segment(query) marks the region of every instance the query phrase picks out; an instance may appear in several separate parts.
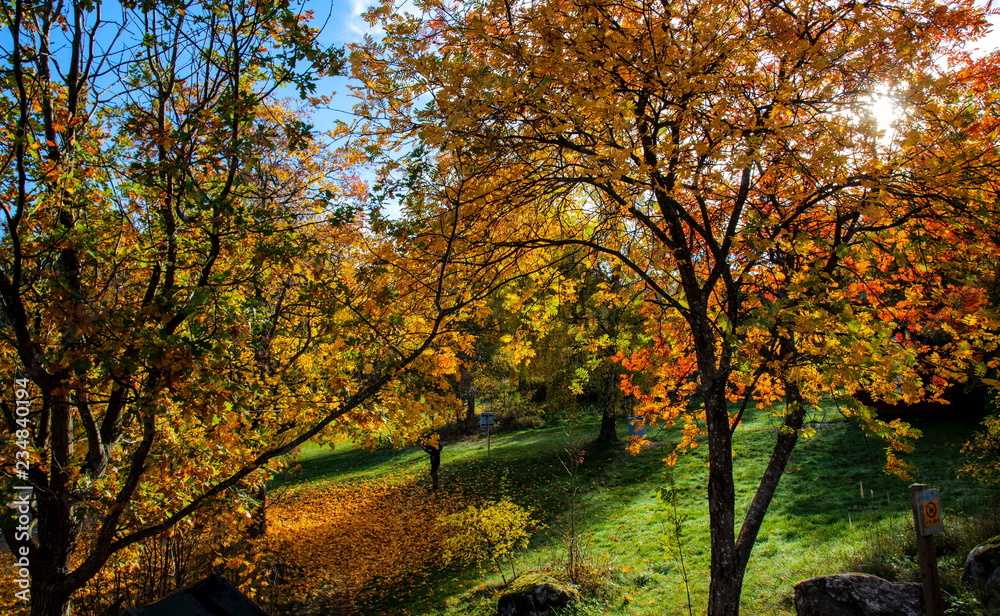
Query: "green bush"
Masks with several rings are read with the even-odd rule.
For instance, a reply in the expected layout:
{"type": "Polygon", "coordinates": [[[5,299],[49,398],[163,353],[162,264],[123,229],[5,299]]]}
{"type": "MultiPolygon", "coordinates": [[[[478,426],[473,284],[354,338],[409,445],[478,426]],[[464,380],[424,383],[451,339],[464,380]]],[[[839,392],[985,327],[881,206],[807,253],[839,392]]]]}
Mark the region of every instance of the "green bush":
{"type": "Polygon", "coordinates": [[[546,419],[540,414],[536,414],[532,413],[519,416],[511,420],[511,428],[515,430],[534,429],[544,428],[546,425],[546,419]]]}

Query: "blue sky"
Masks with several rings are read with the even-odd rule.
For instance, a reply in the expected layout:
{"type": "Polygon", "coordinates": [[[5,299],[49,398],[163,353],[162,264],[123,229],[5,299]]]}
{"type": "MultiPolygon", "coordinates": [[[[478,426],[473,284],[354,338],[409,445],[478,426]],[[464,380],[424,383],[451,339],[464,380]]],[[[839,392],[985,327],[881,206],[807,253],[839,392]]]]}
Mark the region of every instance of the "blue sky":
{"type": "MultiPolygon", "coordinates": [[[[370,4],[365,0],[330,0],[326,3],[315,0],[307,0],[306,7],[314,11],[315,17],[315,25],[319,27],[329,18],[322,32],[321,39],[324,44],[342,47],[348,44],[361,42],[366,34],[373,34],[377,32],[361,17],[370,4]]],[[[349,122],[352,117],[351,108],[354,103],[347,86],[349,79],[342,77],[324,79],[318,86],[318,94],[328,95],[332,91],[336,93],[335,99],[328,110],[322,110],[315,115],[313,120],[318,130],[326,130],[332,127],[332,122],[338,119],[349,122]]]]}
{"type": "Polygon", "coordinates": [[[362,15],[367,9],[368,3],[363,0],[332,0],[333,13],[330,26],[332,40],[340,43],[359,42],[365,34],[373,32],[370,26],[363,20],[362,15]]]}

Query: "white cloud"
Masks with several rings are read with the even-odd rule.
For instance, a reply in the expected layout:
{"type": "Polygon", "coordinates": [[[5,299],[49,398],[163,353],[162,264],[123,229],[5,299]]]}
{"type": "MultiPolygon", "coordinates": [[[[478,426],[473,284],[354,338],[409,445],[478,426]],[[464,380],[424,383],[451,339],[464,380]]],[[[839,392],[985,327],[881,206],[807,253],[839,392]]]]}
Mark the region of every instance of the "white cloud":
{"type": "Polygon", "coordinates": [[[344,45],[350,43],[360,42],[367,34],[378,35],[378,28],[374,28],[367,23],[362,16],[371,7],[375,0],[332,0],[325,2],[318,0],[304,0],[305,8],[314,11],[317,26],[324,26],[322,37],[326,43],[336,45],[344,45]]]}
{"type": "Polygon", "coordinates": [[[361,17],[368,9],[370,5],[364,0],[347,0],[350,5],[351,10],[346,25],[348,30],[354,34],[354,40],[361,40],[365,35],[374,33],[375,29],[361,17]]]}

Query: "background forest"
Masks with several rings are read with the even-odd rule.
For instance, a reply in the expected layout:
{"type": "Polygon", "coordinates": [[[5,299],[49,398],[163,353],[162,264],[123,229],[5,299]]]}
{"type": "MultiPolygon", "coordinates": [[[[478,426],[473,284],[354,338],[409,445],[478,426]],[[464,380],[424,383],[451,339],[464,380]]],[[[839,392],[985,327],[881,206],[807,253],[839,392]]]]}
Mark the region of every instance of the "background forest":
{"type": "MultiPolygon", "coordinates": [[[[25,524],[14,507],[3,526],[12,571],[30,581],[30,598],[11,579],[4,608],[34,615],[112,614],[153,601],[216,571],[277,614],[492,612],[494,596],[525,572],[572,585],[577,613],[791,613],[790,586],[800,577],[859,567],[899,581],[913,576],[912,554],[897,523],[907,479],[941,485],[957,524],[942,549],[949,559],[995,533],[1000,427],[996,412],[998,307],[998,56],[970,53],[994,12],[968,0],[677,2],[579,0],[380,3],[365,13],[372,34],[345,47],[323,45],[323,17],[286,0],[133,2],[21,0],[1,3],[3,71],[0,75],[0,369],[4,373],[2,461],[11,501],[29,493],[25,524]],[[354,114],[328,129],[315,126],[343,101],[326,89],[333,77],[349,78],[354,114]],[[480,411],[493,413],[500,431],[484,459],[478,426],[480,411]],[[824,540],[843,546],[821,559],[809,551],[824,540]]],[[[952,613],[984,613],[991,599],[948,567],[952,613]]]]}

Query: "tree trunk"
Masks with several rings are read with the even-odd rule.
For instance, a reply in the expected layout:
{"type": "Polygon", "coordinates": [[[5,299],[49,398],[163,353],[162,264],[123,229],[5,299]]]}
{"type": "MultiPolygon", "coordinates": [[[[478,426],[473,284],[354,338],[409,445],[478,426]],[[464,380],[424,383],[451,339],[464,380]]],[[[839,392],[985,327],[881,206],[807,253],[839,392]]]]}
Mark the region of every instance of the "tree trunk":
{"type": "Polygon", "coordinates": [[[807,409],[803,402],[799,388],[795,383],[786,382],[786,408],[783,424],[777,436],[770,460],[761,479],[756,493],[746,512],[737,543],[737,552],[739,560],[746,566],[764,518],[799,437],[799,432],[803,425],[807,409]]]}
{"type": "Polygon", "coordinates": [[[36,593],[32,593],[30,616],[72,616],[71,607],[68,599],[42,596],[36,598],[36,593]]]}
{"type": "Polygon", "coordinates": [[[54,591],[42,584],[37,584],[37,580],[33,580],[33,584],[30,596],[30,616],[70,616],[72,613],[71,609],[70,596],[66,593],[54,591]]]}
{"type": "Polygon", "coordinates": [[[618,389],[615,371],[612,371],[605,386],[604,399],[600,430],[597,440],[598,443],[615,443],[619,442],[617,431],[617,409],[618,389]]]}
{"type": "Polygon", "coordinates": [[[708,611],[708,616],[738,616],[743,579],[758,534],[791,454],[794,449],[806,412],[798,387],[793,383],[786,383],[786,410],[783,425],[778,435],[769,461],[740,527],[738,542],[735,538],[735,495],[733,475],[732,430],[724,397],[720,392],[708,391],[705,403],[708,431],[710,468],[708,484],[711,540],[711,572],[708,611]]]}
{"type": "Polygon", "coordinates": [[[35,466],[28,470],[31,483],[36,486],[33,493],[35,500],[35,528],[37,543],[30,544],[29,567],[31,581],[30,616],[65,616],[71,613],[70,598],[75,589],[67,585],[70,560],[78,539],[80,530],[71,501],[71,479],[67,472],[72,462],[73,441],[72,417],[67,402],[60,396],[43,395],[43,416],[49,420],[42,419],[42,428],[49,428],[49,472],[35,466]]]}
{"type": "Polygon", "coordinates": [[[467,393],[466,403],[466,418],[465,433],[468,434],[472,433],[476,428],[477,423],[476,414],[476,397],[475,390],[471,385],[467,393]]]}
{"type": "Polygon", "coordinates": [[[470,434],[477,428],[476,413],[476,395],[474,377],[472,371],[463,364],[460,368],[461,386],[462,396],[466,404],[465,424],[463,427],[463,433],[470,434]]]}
{"type": "Polygon", "coordinates": [[[598,443],[615,443],[619,442],[617,431],[617,414],[609,407],[605,406],[602,416],[600,430],[597,440],[598,443]]]}
{"type": "Polygon", "coordinates": [[[261,537],[266,535],[267,531],[267,517],[266,513],[267,505],[267,486],[265,482],[259,487],[254,496],[257,501],[257,505],[252,513],[252,520],[250,525],[248,531],[250,537],[261,537]]]}
{"type": "Polygon", "coordinates": [[[741,591],[746,562],[740,562],[737,556],[734,525],[735,521],[735,492],[733,474],[732,436],[724,390],[725,380],[705,383],[705,403],[709,458],[708,496],[710,522],[711,548],[710,581],[707,616],[738,616],[741,591]]]}
{"type": "Polygon", "coordinates": [[[432,489],[436,491],[439,489],[439,475],[438,473],[440,465],[441,451],[443,448],[443,444],[438,442],[437,446],[426,443],[422,443],[421,446],[425,452],[429,454],[430,460],[430,472],[429,472],[432,482],[432,489]]]}

